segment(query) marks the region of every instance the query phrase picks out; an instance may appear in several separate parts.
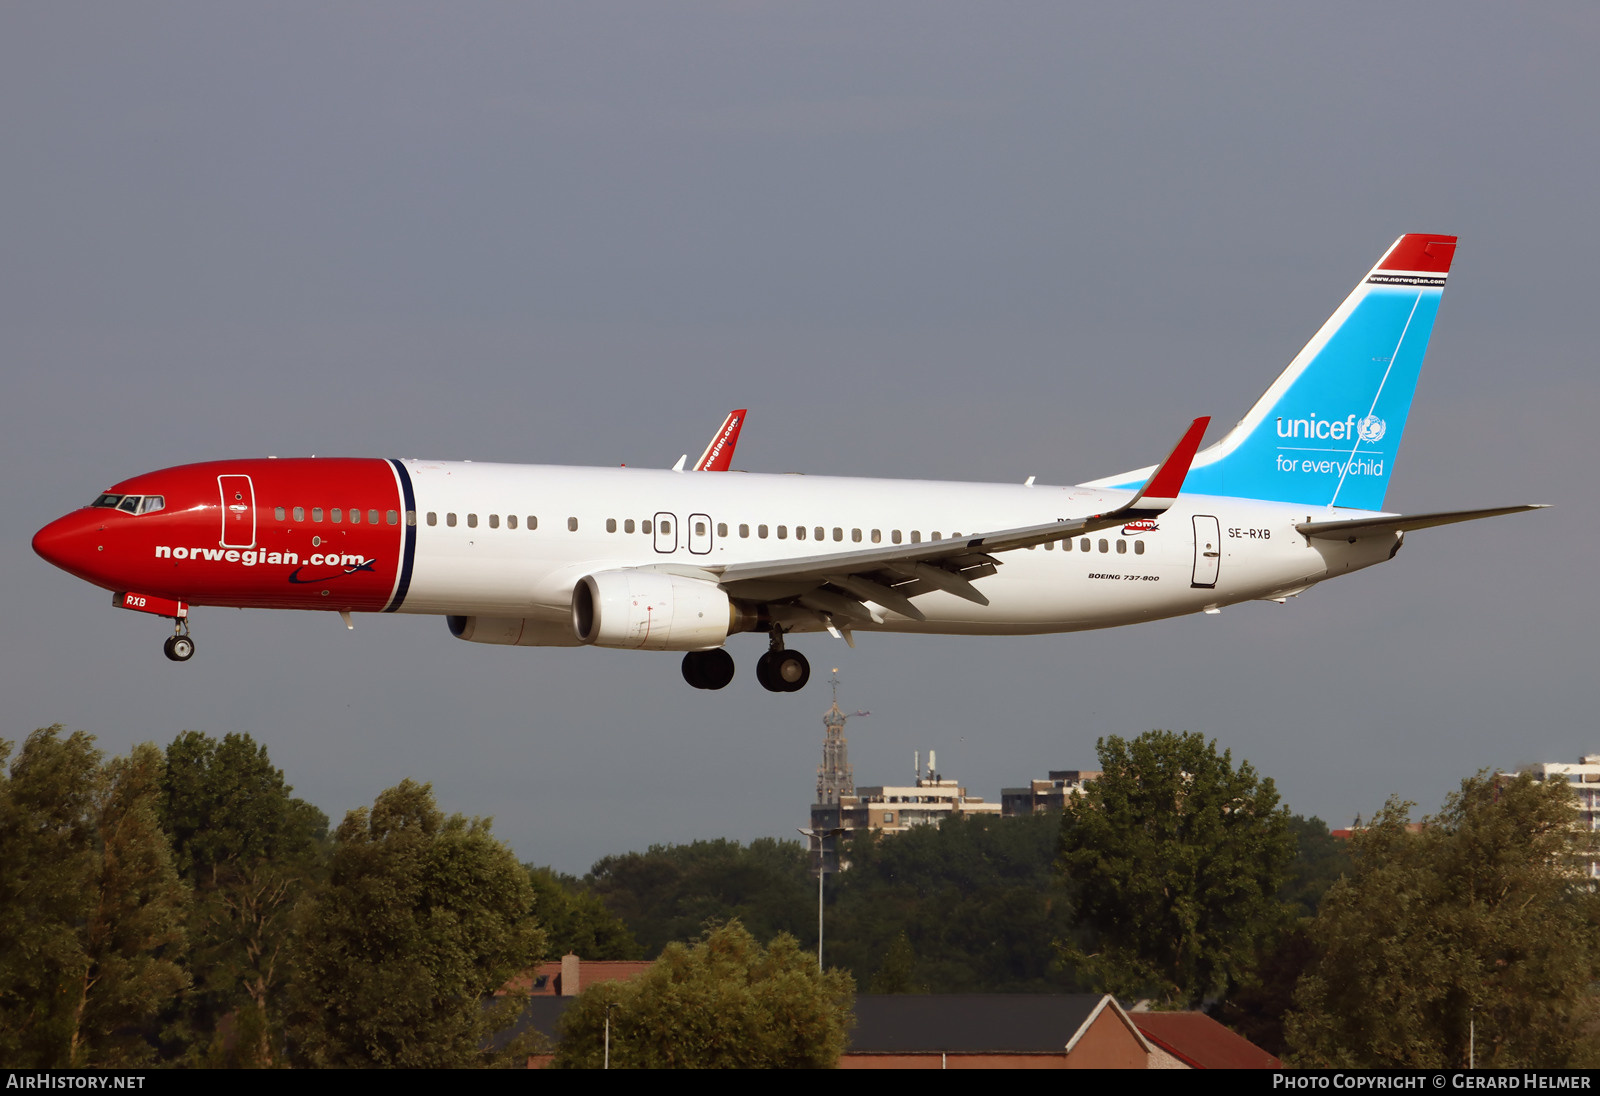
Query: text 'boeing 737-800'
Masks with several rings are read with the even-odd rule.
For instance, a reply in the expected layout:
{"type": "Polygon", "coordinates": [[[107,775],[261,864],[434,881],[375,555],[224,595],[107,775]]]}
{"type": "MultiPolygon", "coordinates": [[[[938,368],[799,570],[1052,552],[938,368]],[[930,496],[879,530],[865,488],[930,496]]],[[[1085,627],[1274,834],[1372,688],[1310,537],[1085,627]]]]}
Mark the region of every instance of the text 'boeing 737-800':
{"type": "MultiPolygon", "coordinates": [[[[37,533],[33,548],[54,565],[114,593],[115,605],[174,619],[165,653],[178,662],[192,657],[191,605],[335,611],[444,615],[452,635],[471,642],[525,646],[596,646],[683,652],[683,676],[694,687],[720,690],[735,676],[728,637],[750,631],[768,638],[754,675],[770,692],[796,691],[809,677],[808,661],[784,637],[823,630],[852,642],[855,631],[990,635],[1063,632],[1134,624],[1256,599],[1278,600],[1393,557],[1409,530],[1534,509],[1531,505],[1413,515],[1384,513],[1383,502],[1456,243],[1455,237],[1413,234],[1399,238],[1239,423],[1215,444],[1199,450],[1208,419],[1195,419],[1161,465],[1073,486],[1003,485],[689,471],[520,465],[400,459],[256,458],[192,464],[128,478],[37,533]]],[[[696,468],[723,468],[744,412],[735,412],[696,468]]]]}

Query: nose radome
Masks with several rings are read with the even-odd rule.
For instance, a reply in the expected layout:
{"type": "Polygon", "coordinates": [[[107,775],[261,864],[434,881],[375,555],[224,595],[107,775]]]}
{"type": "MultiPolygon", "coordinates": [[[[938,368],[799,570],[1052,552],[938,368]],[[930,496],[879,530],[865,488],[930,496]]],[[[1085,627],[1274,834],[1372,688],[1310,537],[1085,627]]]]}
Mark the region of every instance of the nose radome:
{"type": "Polygon", "coordinates": [[[97,515],[79,511],[63,516],[48,524],[36,533],[32,541],[33,550],[44,559],[56,566],[76,574],[82,574],[89,566],[97,549],[96,534],[101,524],[97,515]]]}

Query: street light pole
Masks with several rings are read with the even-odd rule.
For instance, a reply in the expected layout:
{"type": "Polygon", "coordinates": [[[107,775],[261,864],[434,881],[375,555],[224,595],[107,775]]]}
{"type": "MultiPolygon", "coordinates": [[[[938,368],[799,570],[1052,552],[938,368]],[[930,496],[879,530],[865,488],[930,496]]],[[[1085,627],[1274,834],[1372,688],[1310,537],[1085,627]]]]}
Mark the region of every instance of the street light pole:
{"type": "Polygon", "coordinates": [[[825,841],[828,836],[834,836],[836,843],[836,853],[838,837],[847,831],[843,828],[838,827],[825,830],[816,830],[805,828],[797,828],[797,832],[817,840],[819,857],[818,862],[818,966],[819,974],[825,973],[823,964],[824,912],[824,879],[826,872],[826,856],[825,841]]]}

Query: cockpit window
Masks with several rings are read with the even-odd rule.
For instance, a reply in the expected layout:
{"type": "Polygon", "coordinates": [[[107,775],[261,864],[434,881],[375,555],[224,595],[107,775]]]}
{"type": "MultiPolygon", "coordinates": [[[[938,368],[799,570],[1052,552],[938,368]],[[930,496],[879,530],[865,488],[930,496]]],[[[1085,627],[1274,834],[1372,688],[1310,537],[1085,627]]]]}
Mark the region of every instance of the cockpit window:
{"type": "Polygon", "coordinates": [[[111,494],[101,494],[91,505],[94,507],[118,509],[131,514],[144,514],[164,509],[165,503],[164,496],[156,495],[143,496],[111,494]]]}

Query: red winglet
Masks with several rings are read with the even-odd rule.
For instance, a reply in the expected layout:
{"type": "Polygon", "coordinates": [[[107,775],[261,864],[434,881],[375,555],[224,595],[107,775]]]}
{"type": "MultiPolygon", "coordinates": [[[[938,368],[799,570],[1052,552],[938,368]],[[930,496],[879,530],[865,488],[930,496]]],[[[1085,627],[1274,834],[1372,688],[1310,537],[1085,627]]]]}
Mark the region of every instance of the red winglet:
{"type": "Polygon", "coordinates": [[[1211,418],[1206,416],[1195,419],[1175,447],[1142,488],[1132,506],[1152,505],[1166,507],[1177,499],[1211,418]]]}
{"type": "Polygon", "coordinates": [[[719,430],[694,466],[694,471],[725,471],[729,469],[740,432],[748,409],[737,409],[729,414],[719,430]]]}
{"type": "Polygon", "coordinates": [[[1458,238],[1454,236],[1422,234],[1406,234],[1396,242],[1378,265],[1379,270],[1399,270],[1440,274],[1446,274],[1450,268],[1458,238]]]}

